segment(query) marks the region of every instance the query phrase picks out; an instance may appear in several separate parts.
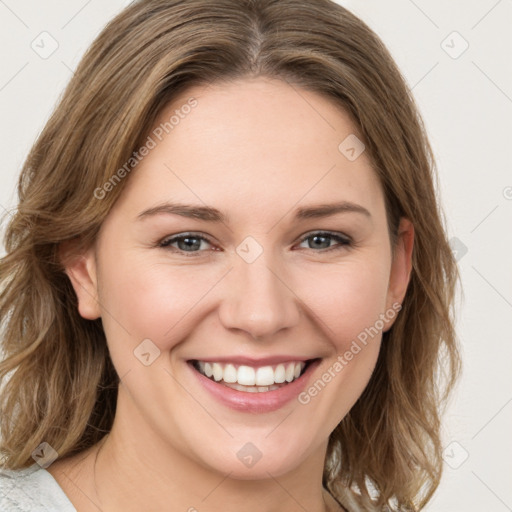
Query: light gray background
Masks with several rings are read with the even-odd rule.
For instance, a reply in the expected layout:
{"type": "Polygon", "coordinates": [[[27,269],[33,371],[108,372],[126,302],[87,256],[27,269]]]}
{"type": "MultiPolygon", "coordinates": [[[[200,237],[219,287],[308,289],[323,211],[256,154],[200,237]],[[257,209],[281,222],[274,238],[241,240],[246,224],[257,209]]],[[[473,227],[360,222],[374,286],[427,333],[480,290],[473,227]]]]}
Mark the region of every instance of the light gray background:
{"type": "MultiPolygon", "coordinates": [[[[449,512],[489,510],[495,512],[512,511],[512,342],[511,330],[512,306],[512,170],[510,152],[512,140],[512,0],[451,1],[433,0],[338,0],[369,24],[381,37],[391,51],[413,91],[427,126],[437,159],[440,177],[440,194],[447,217],[449,234],[457,248],[465,296],[459,307],[458,331],[463,351],[464,375],[446,413],[444,426],[445,472],[442,484],[427,511],[449,512]]],[[[0,146],[0,210],[15,206],[15,182],[25,156],[48,117],[83,53],[107,21],[130,2],[119,0],[70,0],[66,1],[0,0],[0,146]],[[60,45],[49,58],[41,58],[30,45],[48,52],[52,43],[45,31],[60,45]]]]}

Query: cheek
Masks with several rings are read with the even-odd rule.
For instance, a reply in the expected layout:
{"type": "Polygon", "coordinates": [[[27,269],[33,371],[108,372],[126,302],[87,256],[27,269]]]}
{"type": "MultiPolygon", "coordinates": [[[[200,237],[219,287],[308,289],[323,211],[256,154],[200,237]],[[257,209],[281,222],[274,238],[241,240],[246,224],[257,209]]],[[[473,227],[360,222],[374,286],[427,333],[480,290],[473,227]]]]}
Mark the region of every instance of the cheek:
{"type": "Polygon", "coordinates": [[[302,294],[308,296],[308,304],[318,318],[317,324],[322,330],[323,337],[330,343],[330,354],[321,363],[314,379],[310,381],[309,386],[299,395],[298,399],[308,419],[312,432],[320,432],[320,437],[327,437],[346,415],[360,396],[369,382],[377,360],[381,344],[381,334],[380,315],[384,312],[389,272],[385,260],[366,258],[364,262],[353,260],[328,271],[319,272],[314,279],[315,286],[308,291],[303,289],[302,294]]]}
{"type": "Polygon", "coordinates": [[[359,262],[351,262],[323,272],[318,272],[313,279],[307,281],[315,283],[307,289],[303,287],[300,296],[307,297],[307,304],[312,310],[317,318],[326,338],[330,340],[339,352],[345,351],[354,339],[376,324],[385,309],[389,272],[385,262],[367,260],[359,262]]]}
{"type": "MultiPolygon", "coordinates": [[[[227,268],[213,265],[178,264],[165,262],[148,263],[147,258],[112,257],[102,266],[109,271],[101,274],[100,301],[105,311],[103,321],[108,340],[127,353],[126,344],[133,349],[145,339],[150,339],[163,351],[171,350],[193,330],[196,323],[212,308],[219,307],[212,300],[213,295],[222,296],[222,281],[227,268]]],[[[361,333],[374,325],[384,311],[389,272],[385,261],[360,258],[346,261],[340,264],[317,264],[301,268],[293,268],[288,270],[285,280],[291,291],[288,300],[302,303],[306,315],[323,330],[323,337],[340,352],[344,352],[361,333]]]]}
{"type": "Polygon", "coordinates": [[[170,350],[186,336],[201,309],[201,305],[207,302],[207,294],[222,277],[224,271],[218,269],[214,272],[204,266],[202,270],[194,269],[192,265],[172,265],[168,263],[149,263],[143,259],[126,257],[122,260],[105,261],[104,269],[109,268],[109,272],[102,273],[100,293],[100,302],[104,306],[103,325],[112,351],[127,354],[126,347],[127,343],[133,349],[145,339],[149,339],[155,343],[161,351],[170,350]]]}

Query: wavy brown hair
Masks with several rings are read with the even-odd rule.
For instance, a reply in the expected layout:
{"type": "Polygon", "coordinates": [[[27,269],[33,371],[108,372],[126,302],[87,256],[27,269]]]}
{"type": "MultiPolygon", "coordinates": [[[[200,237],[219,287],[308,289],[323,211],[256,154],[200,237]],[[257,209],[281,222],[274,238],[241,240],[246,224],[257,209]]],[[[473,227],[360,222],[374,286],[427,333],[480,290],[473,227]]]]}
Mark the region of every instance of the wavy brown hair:
{"type": "Polygon", "coordinates": [[[330,436],[323,478],[324,485],[341,504],[352,498],[364,510],[420,510],[432,497],[442,474],[440,416],[461,369],[454,328],[453,300],[458,277],[456,264],[446,238],[443,215],[435,195],[435,164],[421,118],[407,85],[382,42],[362,21],[331,0],[140,0],[130,5],[109,23],[87,51],[54,112],[33,147],[23,167],[18,187],[19,203],[7,225],[4,242],[6,254],[0,261],[1,380],[0,452],[3,468],[20,469],[32,464],[31,452],[45,440],[63,457],[74,455],[100,441],[113,425],[119,379],[111,362],[101,321],[86,320],[79,315],[76,296],[60,261],[59,248],[67,241],[86,249],[95,239],[99,228],[126,184],[128,176],[100,200],[97,192],[144,142],[159,113],[176,96],[191,86],[260,76],[282,79],[294,87],[317,92],[345,109],[359,129],[385,195],[389,225],[393,234],[401,216],[411,219],[416,232],[411,278],[401,311],[391,329],[385,333],[376,367],[363,394],[330,436]]]}

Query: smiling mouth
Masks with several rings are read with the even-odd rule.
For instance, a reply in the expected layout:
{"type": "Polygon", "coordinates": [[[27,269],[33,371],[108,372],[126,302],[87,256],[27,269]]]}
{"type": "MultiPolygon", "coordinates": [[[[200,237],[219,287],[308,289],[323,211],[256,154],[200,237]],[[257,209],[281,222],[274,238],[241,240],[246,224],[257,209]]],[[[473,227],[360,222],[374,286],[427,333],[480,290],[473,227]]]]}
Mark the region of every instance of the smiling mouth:
{"type": "Polygon", "coordinates": [[[231,363],[213,362],[208,362],[197,360],[188,361],[197,372],[217,383],[236,390],[251,393],[261,393],[278,390],[293,382],[302,376],[310,364],[319,359],[312,359],[305,361],[291,361],[274,365],[256,367],[231,363]]]}

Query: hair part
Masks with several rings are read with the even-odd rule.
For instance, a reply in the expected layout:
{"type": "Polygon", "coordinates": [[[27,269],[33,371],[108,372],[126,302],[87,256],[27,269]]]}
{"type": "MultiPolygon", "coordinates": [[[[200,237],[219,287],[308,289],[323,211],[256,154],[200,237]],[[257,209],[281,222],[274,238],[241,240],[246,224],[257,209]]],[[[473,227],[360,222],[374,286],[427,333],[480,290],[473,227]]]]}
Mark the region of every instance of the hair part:
{"type": "Polygon", "coordinates": [[[102,224],[129,179],[120,180],[99,200],[95,191],[109,181],[145,141],[159,114],[171,100],[192,86],[259,77],[275,78],[327,97],[349,114],[364,140],[366,150],[383,187],[391,236],[395,237],[400,216],[410,219],[415,228],[412,275],[401,311],[391,329],[384,334],[377,365],[363,394],[330,436],[323,480],[324,486],[342,503],[351,498],[364,510],[419,510],[430,500],[442,477],[440,414],[461,370],[454,329],[452,305],[458,277],[457,267],[444,231],[443,216],[435,196],[435,164],[421,117],[403,77],[382,42],[361,20],[330,0],[172,0],[141,0],[130,5],[108,24],[83,57],[60,102],[27,157],[18,184],[19,204],[5,232],[6,256],[0,260],[0,289],[1,347],[5,358],[0,364],[0,383],[4,382],[0,402],[0,454],[5,468],[18,469],[32,464],[31,452],[45,440],[63,457],[74,455],[99,442],[113,425],[119,380],[109,355],[101,320],[89,321],[79,316],[76,296],[60,260],[64,244],[74,245],[77,253],[94,242],[102,224]],[[446,371],[443,386],[439,381],[439,372],[446,371]]]}

